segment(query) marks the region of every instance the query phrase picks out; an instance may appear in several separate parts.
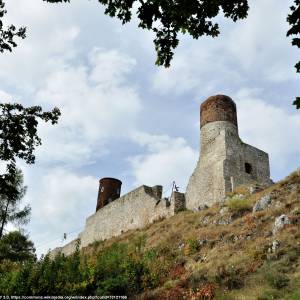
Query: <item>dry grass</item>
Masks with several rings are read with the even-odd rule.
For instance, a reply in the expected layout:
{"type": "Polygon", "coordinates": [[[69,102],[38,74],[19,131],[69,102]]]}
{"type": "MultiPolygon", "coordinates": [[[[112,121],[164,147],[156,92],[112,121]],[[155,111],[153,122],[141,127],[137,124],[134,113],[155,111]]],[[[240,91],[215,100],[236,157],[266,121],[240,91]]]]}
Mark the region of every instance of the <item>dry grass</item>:
{"type": "Polygon", "coordinates": [[[216,282],[216,295],[224,294],[224,296],[215,296],[215,299],[236,299],[240,300],[265,299],[283,299],[283,293],[293,294],[293,290],[300,289],[300,266],[298,253],[295,249],[300,247],[300,228],[298,220],[300,213],[300,170],[293,173],[285,179],[260,192],[250,195],[247,188],[243,187],[233,193],[230,197],[239,194],[245,195],[247,210],[244,206],[235,208],[245,210],[241,216],[234,215],[235,209],[231,210],[224,214],[220,214],[221,205],[217,204],[206,210],[198,212],[184,211],[171,218],[159,221],[142,230],[126,232],[120,236],[90,246],[84,249],[83,253],[92,261],[100,250],[111,245],[116,242],[129,242],[137,236],[144,235],[146,239],[145,250],[156,248],[162,256],[172,256],[174,267],[170,273],[175,272],[178,276],[170,276],[169,280],[162,282],[160,287],[155,290],[144,294],[140,299],[157,299],[167,291],[171,295],[187,290],[198,285],[199,290],[209,282],[216,282]],[[286,275],[290,280],[288,286],[281,290],[271,287],[264,276],[263,267],[267,262],[276,265],[277,261],[284,267],[283,257],[289,257],[290,268],[286,275]],[[283,213],[295,218],[295,222],[274,236],[271,233],[275,218],[283,213]],[[272,193],[273,202],[280,203],[263,211],[252,213],[251,207],[263,196],[272,193]],[[271,244],[276,239],[280,244],[277,254],[268,252],[271,244]],[[220,220],[226,218],[231,218],[231,223],[227,225],[218,225],[220,220]],[[182,261],[182,267],[175,267],[177,261],[182,261]]]}

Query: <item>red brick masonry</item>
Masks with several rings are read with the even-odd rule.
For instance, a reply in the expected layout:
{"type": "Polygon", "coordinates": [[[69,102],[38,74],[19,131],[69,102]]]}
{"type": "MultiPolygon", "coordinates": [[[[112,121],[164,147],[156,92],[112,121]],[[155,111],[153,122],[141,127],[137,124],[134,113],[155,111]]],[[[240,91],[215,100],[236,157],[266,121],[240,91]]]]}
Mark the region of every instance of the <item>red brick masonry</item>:
{"type": "Polygon", "coordinates": [[[205,124],[212,122],[219,121],[228,121],[232,123],[237,126],[237,115],[236,106],[234,102],[230,97],[223,95],[216,95],[210,97],[205,101],[201,104],[200,111],[200,125],[201,129],[205,124]]]}

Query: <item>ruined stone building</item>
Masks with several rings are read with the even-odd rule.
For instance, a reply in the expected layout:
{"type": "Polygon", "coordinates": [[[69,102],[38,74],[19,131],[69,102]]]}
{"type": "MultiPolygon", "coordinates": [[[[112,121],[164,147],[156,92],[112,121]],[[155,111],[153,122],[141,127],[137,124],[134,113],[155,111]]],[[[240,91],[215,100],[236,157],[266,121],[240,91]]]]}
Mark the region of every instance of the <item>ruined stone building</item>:
{"type": "MultiPolygon", "coordinates": [[[[182,210],[186,209],[198,210],[201,206],[223,201],[226,193],[234,190],[236,186],[253,184],[266,185],[271,185],[268,154],[263,151],[244,143],[239,137],[236,105],[230,97],[222,95],[216,95],[209,98],[201,104],[200,111],[200,156],[196,167],[189,181],[185,194],[174,191],[170,198],[162,198],[162,186],[149,187],[144,185],[127,194],[120,197],[122,181],[112,178],[102,178],[99,182],[99,190],[95,214],[87,218],[85,227],[78,237],[81,241],[81,247],[85,247],[94,241],[107,239],[121,234],[126,231],[143,227],[161,218],[170,217],[182,210]]],[[[63,247],[58,247],[52,251],[51,256],[61,251],[67,255],[75,251],[76,239],[63,247]]]]}
{"type": "Polygon", "coordinates": [[[189,209],[197,209],[202,205],[210,205],[216,202],[222,201],[226,193],[234,190],[237,186],[257,183],[261,185],[268,185],[272,183],[270,179],[269,157],[267,153],[263,151],[245,143],[240,139],[238,131],[237,112],[236,105],[230,97],[222,95],[216,95],[209,98],[201,104],[200,111],[200,156],[196,167],[189,181],[186,192],[186,207],[189,209]]]}

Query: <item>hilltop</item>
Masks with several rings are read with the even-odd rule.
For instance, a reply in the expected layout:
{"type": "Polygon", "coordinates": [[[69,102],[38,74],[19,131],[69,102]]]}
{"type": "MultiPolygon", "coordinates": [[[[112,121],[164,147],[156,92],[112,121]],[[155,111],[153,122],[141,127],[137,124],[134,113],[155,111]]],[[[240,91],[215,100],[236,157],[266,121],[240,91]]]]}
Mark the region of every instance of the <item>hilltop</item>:
{"type": "MultiPolygon", "coordinates": [[[[226,197],[225,202],[216,204],[209,208],[205,207],[199,212],[185,211],[167,219],[160,220],[141,230],[129,231],[120,236],[100,242],[96,242],[78,251],[69,257],[58,256],[52,262],[47,256],[39,262],[27,266],[26,277],[24,267],[13,265],[14,274],[0,277],[0,294],[17,294],[21,287],[24,294],[85,295],[128,295],[130,299],[217,299],[228,300],[239,299],[243,300],[258,299],[262,300],[275,299],[300,299],[300,170],[297,170],[285,179],[263,190],[249,190],[247,186],[240,187],[226,197]]],[[[6,271],[12,268],[5,265],[6,271]]]]}
{"type": "Polygon", "coordinates": [[[138,296],[139,299],[207,299],[264,299],[300,299],[300,232],[299,228],[300,208],[300,169],[283,180],[264,190],[251,194],[247,187],[240,187],[233,193],[229,194],[223,204],[218,204],[198,212],[186,211],[167,219],[156,223],[143,230],[129,232],[117,238],[93,245],[84,249],[83,253],[93,261],[100,252],[106,249],[113,250],[115,245],[123,243],[132,244],[139,236],[144,238],[143,253],[155,253],[151,266],[159,278],[159,282],[155,288],[138,296]],[[258,201],[256,207],[253,213],[253,208],[258,201]]]}

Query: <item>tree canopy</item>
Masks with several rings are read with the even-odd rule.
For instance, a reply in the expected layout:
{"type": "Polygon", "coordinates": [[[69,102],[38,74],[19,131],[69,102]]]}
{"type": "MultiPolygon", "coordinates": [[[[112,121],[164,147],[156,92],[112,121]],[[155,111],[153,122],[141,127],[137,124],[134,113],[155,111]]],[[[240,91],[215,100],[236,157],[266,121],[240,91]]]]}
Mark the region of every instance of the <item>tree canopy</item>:
{"type": "Polygon", "coordinates": [[[17,46],[16,42],[15,41],[15,37],[18,37],[24,39],[26,36],[25,31],[26,33],[26,29],[27,28],[23,27],[17,29],[14,25],[7,26],[7,28],[5,28],[1,19],[3,18],[7,11],[5,10],[5,6],[4,1],[0,0],[0,52],[4,52],[5,50],[12,51],[12,48],[17,46]]]}
{"type": "Polygon", "coordinates": [[[35,249],[32,241],[29,240],[27,236],[18,231],[14,231],[4,235],[2,239],[0,241],[0,262],[5,259],[7,260],[14,261],[36,260],[35,249]]]}
{"type": "MultiPolygon", "coordinates": [[[[296,4],[290,7],[291,11],[292,12],[288,15],[287,20],[291,27],[290,28],[287,33],[287,36],[299,36],[300,34],[300,0],[295,0],[294,3],[296,4]]],[[[291,44],[300,48],[300,38],[298,37],[294,37],[291,44]]],[[[297,109],[300,109],[300,97],[297,97],[294,103],[295,104],[297,109]]],[[[295,66],[297,73],[300,73],[300,60],[295,66]]]]}
{"type": "Polygon", "coordinates": [[[0,242],[3,235],[5,226],[9,223],[13,223],[16,225],[26,224],[29,220],[30,210],[31,210],[29,204],[22,208],[21,209],[20,204],[21,200],[25,194],[27,188],[23,184],[23,175],[21,170],[16,170],[15,176],[11,178],[11,180],[7,183],[11,185],[17,193],[8,197],[7,193],[3,194],[0,194],[0,242]]]}

